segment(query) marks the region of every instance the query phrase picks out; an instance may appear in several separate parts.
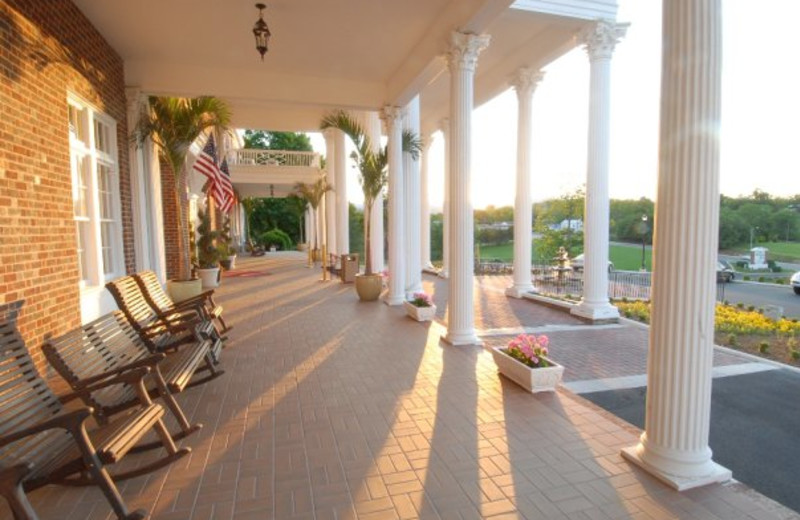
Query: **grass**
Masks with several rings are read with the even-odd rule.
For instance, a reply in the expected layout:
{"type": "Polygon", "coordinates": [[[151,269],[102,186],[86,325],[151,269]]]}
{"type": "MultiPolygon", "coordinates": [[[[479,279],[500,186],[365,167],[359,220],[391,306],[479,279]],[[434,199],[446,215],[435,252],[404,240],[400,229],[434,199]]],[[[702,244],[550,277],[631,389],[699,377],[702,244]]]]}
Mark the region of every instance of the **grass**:
{"type": "MultiPolygon", "coordinates": [[[[641,245],[632,245],[628,246],[622,245],[610,245],[610,260],[614,263],[615,269],[622,270],[638,270],[641,266],[641,245]]],[[[494,246],[481,246],[480,251],[480,258],[485,261],[495,259],[502,261],[509,262],[513,262],[513,243],[494,246]]],[[[650,269],[652,264],[651,251],[649,248],[645,251],[646,263],[647,268],[650,269]]]]}

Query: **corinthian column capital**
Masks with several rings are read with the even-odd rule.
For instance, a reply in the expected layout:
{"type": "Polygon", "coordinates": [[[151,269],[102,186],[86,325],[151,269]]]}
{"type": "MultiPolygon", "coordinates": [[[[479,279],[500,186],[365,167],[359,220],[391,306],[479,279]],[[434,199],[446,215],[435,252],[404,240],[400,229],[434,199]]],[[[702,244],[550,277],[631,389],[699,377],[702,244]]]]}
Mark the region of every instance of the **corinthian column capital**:
{"type": "Polygon", "coordinates": [[[514,74],[510,81],[511,86],[514,88],[519,96],[531,95],[544,77],[545,73],[538,69],[524,68],[520,68],[514,74]]]}
{"type": "Polygon", "coordinates": [[[390,125],[399,124],[402,119],[404,111],[401,107],[387,105],[382,108],[380,114],[380,118],[384,121],[388,128],[390,125]]]}
{"type": "Polygon", "coordinates": [[[450,45],[447,54],[448,66],[450,71],[467,69],[466,70],[474,71],[477,65],[477,60],[480,53],[489,45],[491,37],[488,35],[479,35],[471,33],[465,33],[454,31],[451,35],[450,45]]]}
{"type": "Polygon", "coordinates": [[[579,34],[578,39],[579,43],[583,44],[591,60],[602,59],[610,59],[617,43],[625,36],[629,23],[620,24],[607,20],[598,20],[596,23],[589,27],[579,34]]]}

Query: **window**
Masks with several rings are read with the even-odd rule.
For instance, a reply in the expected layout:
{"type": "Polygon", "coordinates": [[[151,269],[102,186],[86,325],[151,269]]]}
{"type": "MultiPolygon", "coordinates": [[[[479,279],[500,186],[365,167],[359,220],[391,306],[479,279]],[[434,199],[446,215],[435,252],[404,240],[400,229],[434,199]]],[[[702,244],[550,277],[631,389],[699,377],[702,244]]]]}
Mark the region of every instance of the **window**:
{"type": "Polygon", "coordinates": [[[114,120],[95,110],[77,97],[69,96],[68,103],[69,134],[73,196],[73,212],[77,235],[77,255],[81,287],[103,286],[105,282],[124,274],[121,227],[116,141],[116,124],[114,120]]]}

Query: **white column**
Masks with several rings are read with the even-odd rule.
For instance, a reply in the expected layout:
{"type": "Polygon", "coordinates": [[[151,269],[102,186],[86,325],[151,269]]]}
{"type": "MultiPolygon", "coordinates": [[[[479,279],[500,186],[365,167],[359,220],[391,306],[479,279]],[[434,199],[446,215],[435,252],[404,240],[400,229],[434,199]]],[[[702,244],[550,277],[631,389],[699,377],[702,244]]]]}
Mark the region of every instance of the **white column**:
{"type": "Polygon", "coordinates": [[[516,90],[518,101],[517,160],[516,190],[514,216],[514,263],[513,286],[507,289],[506,294],[520,299],[525,293],[533,291],[531,271],[531,252],[532,206],[531,187],[532,95],[544,75],[541,71],[524,68],[518,71],[511,83],[516,90]]]}
{"type": "Polygon", "coordinates": [[[335,196],[336,204],[336,249],[329,247],[329,252],[338,252],[338,254],[345,254],[349,253],[350,244],[349,239],[349,209],[347,193],[347,187],[345,139],[345,134],[340,130],[334,128],[334,143],[335,151],[334,156],[335,164],[335,180],[336,192],[335,196]]]}
{"type": "MultiPolygon", "coordinates": [[[[313,210],[308,203],[305,210],[305,225],[306,241],[310,255],[315,247],[314,226],[314,217],[313,210]]],[[[306,266],[310,268],[313,267],[313,263],[310,263],[306,266]]]]}
{"type": "Polygon", "coordinates": [[[329,128],[322,132],[325,140],[326,148],[326,179],[328,183],[333,189],[325,194],[326,204],[327,234],[326,238],[330,253],[336,253],[337,237],[337,217],[336,212],[338,187],[336,183],[337,179],[336,169],[337,165],[335,139],[335,129],[329,128]]]}
{"type": "Polygon", "coordinates": [[[389,246],[389,289],[385,301],[389,305],[401,305],[405,299],[405,278],[404,223],[403,209],[404,193],[402,149],[402,131],[401,112],[398,107],[387,106],[383,110],[382,116],[387,125],[388,145],[388,168],[389,224],[388,230],[389,246]]]}
{"type": "Polygon", "coordinates": [[[423,148],[421,152],[420,189],[421,196],[420,199],[421,204],[420,235],[421,250],[420,255],[420,262],[422,270],[432,270],[433,266],[431,261],[430,232],[430,212],[429,189],[429,152],[431,143],[431,139],[430,135],[426,135],[422,144],[423,148]]]}
{"type": "Polygon", "coordinates": [[[610,87],[611,58],[615,45],[625,34],[628,25],[601,20],[579,36],[590,58],[590,88],[587,177],[584,219],[584,253],[583,296],[580,304],[572,309],[573,314],[595,321],[600,320],[616,319],[620,316],[617,308],[610,304],[608,294],[609,218],[609,185],[610,87]]]}
{"type": "MultiPolygon", "coordinates": [[[[420,167],[419,160],[414,158],[411,153],[403,153],[404,183],[405,183],[404,198],[406,257],[406,298],[411,300],[413,293],[422,291],[420,257],[421,259],[420,228],[421,213],[420,204],[420,167]]],[[[420,132],[419,96],[415,96],[405,107],[403,121],[403,130],[419,136],[420,132]]]]}
{"type": "MultiPolygon", "coordinates": [[[[384,209],[383,193],[373,203],[371,218],[371,229],[370,229],[372,264],[373,269],[376,273],[380,273],[385,269],[384,246],[384,217],[383,213],[384,209]]],[[[365,125],[365,134],[369,138],[373,151],[377,153],[381,148],[381,125],[379,116],[377,112],[371,111],[365,113],[364,117],[365,125]]]]}
{"type": "Polygon", "coordinates": [[[490,36],[453,32],[448,57],[448,66],[450,73],[450,107],[451,127],[449,180],[450,204],[449,210],[450,222],[450,275],[448,309],[448,322],[445,340],[454,345],[479,343],[474,327],[473,283],[474,273],[474,262],[473,209],[471,201],[471,127],[474,92],[474,76],[479,53],[489,45],[490,36]]]}
{"type": "Polygon", "coordinates": [[[449,252],[450,244],[450,217],[449,215],[450,201],[450,122],[449,118],[443,118],[440,122],[440,129],[443,137],[444,153],[444,190],[442,223],[443,227],[442,240],[442,269],[439,271],[438,276],[445,279],[449,278],[450,256],[449,252]]]}
{"type": "Polygon", "coordinates": [[[645,431],[638,446],[623,450],[623,455],[679,490],[731,479],[731,472],[713,462],[708,442],[710,414],[719,204],[719,140],[722,36],[721,0],[668,1],[663,6],[662,94],[659,155],[660,163],[655,219],[653,283],[645,431]],[[691,255],[675,253],[691,251],[691,255]]]}
{"type": "MultiPolygon", "coordinates": [[[[137,270],[153,270],[162,282],[166,282],[166,265],[161,197],[161,176],[157,152],[152,141],[148,138],[145,143],[129,142],[129,152],[135,257],[137,270]]],[[[128,129],[136,128],[142,111],[147,108],[147,96],[141,93],[140,88],[128,87],[126,91],[128,129]]]]}

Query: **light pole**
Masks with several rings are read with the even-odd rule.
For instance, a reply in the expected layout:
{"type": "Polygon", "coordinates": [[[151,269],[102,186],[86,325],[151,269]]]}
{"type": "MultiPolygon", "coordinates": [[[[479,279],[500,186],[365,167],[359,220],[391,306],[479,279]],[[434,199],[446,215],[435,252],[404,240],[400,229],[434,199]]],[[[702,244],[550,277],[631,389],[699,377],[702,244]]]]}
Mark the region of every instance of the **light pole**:
{"type": "Polygon", "coordinates": [[[648,217],[646,213],[641,216],[641,224],[642,246],[642,256],[641,271],[644,272],[646,271],[645,240],[648,228],[647,225],[648,217]]]}
{"type": "Polygon", "coordinates": [[[759,229],[758,226],[751,226],[750,229],[750,250],[754,249],[753,248],[754,238],[754,232],[759,229]]]}

